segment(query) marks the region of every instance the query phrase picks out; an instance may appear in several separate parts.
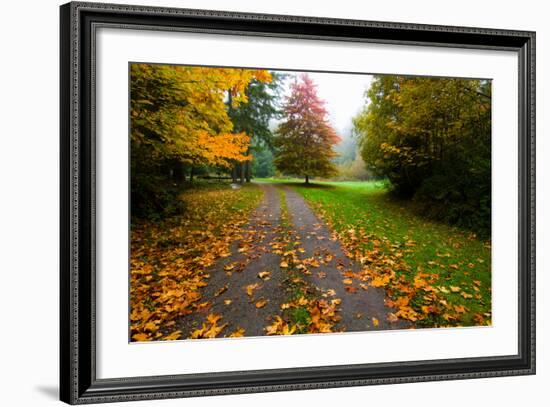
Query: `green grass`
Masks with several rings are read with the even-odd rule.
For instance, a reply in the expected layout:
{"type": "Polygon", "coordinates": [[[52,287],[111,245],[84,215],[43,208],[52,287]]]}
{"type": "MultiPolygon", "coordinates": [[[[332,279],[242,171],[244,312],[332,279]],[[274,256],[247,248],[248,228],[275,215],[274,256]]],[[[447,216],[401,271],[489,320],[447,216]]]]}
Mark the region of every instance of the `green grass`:
{"type": "MultiPolygon", "coordinates": [[[[468,307],[468,311],[462,314],[455,320],[448,320],[443,317],[443,313],[427,313],[425,318],[416,323],[421,326],[474,325],[490,323],[491,301],[491,248],[489,242],[477,239],[472,233],[444,224],[431,221],[415,214],[415,208],[412,202],[395,200],[388,192],[384,182],[318,182],[308,186],[304,185],[302,180],[286,180],[264,179],[263,182],[282,183],[290,185],[303,196],[313,209],[341,236],[347,236],[351,230],[359,236],[360,244],[352,246],[356,250],[366,253],[377,248],[393,255],[397,254],[406,267],[395,272],[412,284],[417,273],[427,273],[434,277],[430,285],[444,288],[438,291],[438,297],[453,305],[468,307]],[[460,292],[452,292],[449,287],[460,287],[460,292]],[[469,298],[462,297],[462,293],[473,296],[469,298]]],[[[420,293],[412,299],[411,306],[420,312],[421,307],[429,304],[420,293]]]]}

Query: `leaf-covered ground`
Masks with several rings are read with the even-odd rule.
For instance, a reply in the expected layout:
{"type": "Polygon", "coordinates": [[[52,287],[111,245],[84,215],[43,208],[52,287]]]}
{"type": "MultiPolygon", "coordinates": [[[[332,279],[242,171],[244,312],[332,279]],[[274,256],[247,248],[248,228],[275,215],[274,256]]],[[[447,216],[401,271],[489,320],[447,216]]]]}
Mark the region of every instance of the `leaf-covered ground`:
{"type": "MultiPolygon", "coordinates": [[[[160,340],[171,340],[180,338],[181,332],[175,329],[177,320],[183,316],[191,314],[201,307],[201,289],[208,284],[208,268],[221,258],[230,256],[230,244],[242,236],[243,228],[248,222],[250,212],[257,206],[262,197],[262,190],[254,186],[233,189],[228,185],[208,185],[187,191],[180,196],[186,206],[184,214],[158,223],[146,222],[137,222],[132,224],[131,232],[130,287],[130,305],[131,339],[135,341],[160,340]]],[[[216,326],[215,316],[211,325],[216,326]]]]}
{"type": "Polygon", "coordinates": [[[409,204],[392,200],[381,183],[323,183],[306,187],[298,182],[272,182],[235,188],[220,184],[212,184],[192,189],[182,194],[185,210],[184,214],[158,223],[137,222],[132,225],[131,268],[131,340],[136,341],[164,340],[355,331],[428,327],[487,325],[491,324],[491,296],[490,245],[469,233],[418,217],[409,204]]]}
{"type": "Polygon", "coordinates": [[[325,183],[312,187],[305,187],[298,183],[291,184],[310,204],[321,218],[325,221],[346,250],[347,256],[363,264],[363,271],[369,275],[369,286],[384,287],[387,295],[386,304],[397,309],[393,317],[411,321],[418,327],[438,327],[491,325],[491,248],[489,242],[480,240],[473,234],[416,216],[410,203],[397,201],[390,197],[382,183],[370,182],[352,182],[348,183],[325,183]]]}

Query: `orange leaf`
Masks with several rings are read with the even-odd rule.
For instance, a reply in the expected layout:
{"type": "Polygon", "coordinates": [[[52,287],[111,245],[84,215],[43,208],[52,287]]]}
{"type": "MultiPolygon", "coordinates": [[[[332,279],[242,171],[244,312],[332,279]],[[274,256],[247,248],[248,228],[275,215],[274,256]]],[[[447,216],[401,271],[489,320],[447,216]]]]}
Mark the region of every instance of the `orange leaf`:
{"type": "Polygon", "coordinates": [[[256,308],[262,308],[266,305],[268,301],[267,300],[262,298],[263,299],[261,299],[255,303],[256,308]]]}

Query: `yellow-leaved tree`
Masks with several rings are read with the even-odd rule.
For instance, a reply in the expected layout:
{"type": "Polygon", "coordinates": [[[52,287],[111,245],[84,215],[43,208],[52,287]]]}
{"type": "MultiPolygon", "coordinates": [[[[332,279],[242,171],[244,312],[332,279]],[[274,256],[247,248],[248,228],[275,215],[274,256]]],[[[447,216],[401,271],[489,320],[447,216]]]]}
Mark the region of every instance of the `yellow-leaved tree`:
{"type": "Polygon", "coordinates": [[[235,108],[247,102],[246,90],[251,81],[269,83],[272,79],[269,71],[232,68],[217,68],[143,64],[130,64],[130,116],[132,209],[159,212],[164,205],[161,194],[154,190],[159,181],[155,175],[184,177],[187,171],[192,176],[193,168],[204,166],[230,168],[236,162],[251,160],[247,153],[250,143],[250,136],[242,132],[234,132],[233,123],[228,113],[228,107],[235,108]]]}

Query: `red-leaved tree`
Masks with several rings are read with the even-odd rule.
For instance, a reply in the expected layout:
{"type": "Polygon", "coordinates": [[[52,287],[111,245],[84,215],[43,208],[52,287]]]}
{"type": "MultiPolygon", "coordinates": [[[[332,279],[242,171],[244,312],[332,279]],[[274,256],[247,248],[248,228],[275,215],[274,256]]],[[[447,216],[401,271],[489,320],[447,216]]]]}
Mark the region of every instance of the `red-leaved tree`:
{"type": "Polygon", "coordinates": [[[306,74],[302,74],[297,81],[292,84],[290,96],[286,98],[283,108],[284,121],[280,124],[275,133],[274,144],[276,148],[275,163],[278,170],[284,173],[304,177],[307,185],[311,176],[328,177],[337,174],[337,169],[331,160],[338,155],[333,149],[334,145],[341,140],[328,121],[328,113],[325,107],[325,103],[317,94],[316,86],[311,78],[306,74]]]}

